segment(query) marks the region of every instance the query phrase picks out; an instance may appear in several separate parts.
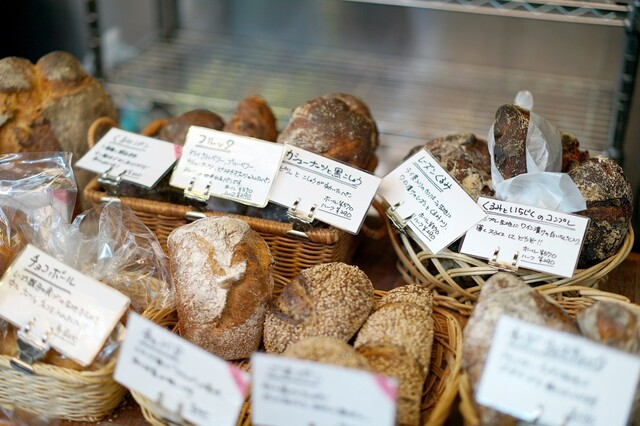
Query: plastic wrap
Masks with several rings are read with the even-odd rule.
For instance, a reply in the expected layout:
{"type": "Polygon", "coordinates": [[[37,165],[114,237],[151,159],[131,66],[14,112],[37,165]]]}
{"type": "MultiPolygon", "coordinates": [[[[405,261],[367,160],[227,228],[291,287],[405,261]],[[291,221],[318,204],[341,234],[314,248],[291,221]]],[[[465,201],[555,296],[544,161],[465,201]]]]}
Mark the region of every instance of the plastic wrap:
{"type": "Polygon", "coordinates": [[[33,413],[19,407],[15,407],[11,410],[0,407],[0,426],[58,426],[62,422],[58,419],[51,418],[47,416],[33,413]]]}
{"type": "Polygon", "coordinates": [[[549,209],[561,212],[570,213],[586,209],[586,203],[579,189],[568,175],[561,173],[562,163],[562,144],[560,132],[550,123],[541,116],[532,111],[533,107],[533,97],[529,91],[520,91],[515,98],[515,104],[530,111],[530,118],[526,141],[526,159],[527,173],[522,174],[505,180],[498,170],[495,165],[493,152],[495,143],[493,124],[489,131],[487,142],[492,161],[491,168],[492,179],[496,198],[503,200],[549,209]]]}

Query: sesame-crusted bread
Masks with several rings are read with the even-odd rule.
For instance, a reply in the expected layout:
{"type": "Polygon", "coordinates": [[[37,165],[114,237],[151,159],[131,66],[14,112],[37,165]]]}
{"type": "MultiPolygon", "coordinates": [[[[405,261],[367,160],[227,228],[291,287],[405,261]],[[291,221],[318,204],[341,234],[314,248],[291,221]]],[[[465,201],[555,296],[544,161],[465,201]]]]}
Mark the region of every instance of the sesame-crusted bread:
{"type": "Polygon", "coordinates": [[[301,271],[282,291],[278,298],[272,301],[266,315],[264,327],[264,347],[268,353],[282,353],[291,344],[305,337],[318,336],[328,336],[347,341],[357,332],[371,311],[374,299],[374,288],[366,274],[357,267],[338,262],[320,264],[301,271]]]}
{"type": "Polygon", "coordinates": [[[273,290],[273,280],[270,272],[273,261],[268,245],[260,235],[249,227],[245,221],[236,218],[221,216],[204,218],[192,223],[175,229],[169,236],[167,242],[171,270],[176,290],[177,312],[183,337],[217,356],[227,360],[247,358],[258,348],[261,340],[265,312],[273,290]]]}
{"type": "Polygon", "coordinates": [[[366,370],[370,370],[371,366],[365,357],[354,349],[352,346],[342,340],[333,337],[321,336],[315,336],[302,339],[290,345],[282,354],[288,357],[330,364],[343,367],[366,370]]]}

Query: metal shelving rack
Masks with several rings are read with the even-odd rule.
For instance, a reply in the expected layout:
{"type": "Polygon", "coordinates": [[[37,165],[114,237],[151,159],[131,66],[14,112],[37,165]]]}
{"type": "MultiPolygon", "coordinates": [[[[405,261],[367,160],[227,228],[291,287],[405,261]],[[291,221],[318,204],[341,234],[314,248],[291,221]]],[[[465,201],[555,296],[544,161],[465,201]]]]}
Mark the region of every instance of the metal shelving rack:
{"type": "MultiPolygon", "coordinates": [[[[136,58],[120,65],[104,82],[119,106],[138,101],[179,106],[184,109],[198,107],[209,108],[224,116],[231,114],[239,99],[246,95],[260,93],[270,103],[283,126],[292,108],[317,95],[337,91],[346,91],[362,97],[369,104],[380,127],[384,152],[381,156],[399,157],[421,140],[453,131],[466,130],[485,136],[496,108],[524,86],[534,93],[537,111],[543,116],[558,118],[554,123],[561,129],[580,135],[581,145],[593,151],[604,151],[623,164],[623,146],[637,71],[640,33],[639,0],[625,0],[614,3],[565,0],[544,1],[466,0],[352,0],[348,1],[491,15],[619,27],[625,31],[625,45],[617,87],[612,87],[612,82],[520,71],[514,73],[505,69],[430,61],[413,58],[278,43],[260,40],[227,39],[220,35],[213,44],[210,35],[181,31],[175,27],[176,0],[158,0],[159,37],[136,58]]],[[[97,57],[100,53],[98,19],[93,19],[91,25],[97,57]]],[[[95,0],[87,0],[90,17],[96,17],[95,0]]]]}

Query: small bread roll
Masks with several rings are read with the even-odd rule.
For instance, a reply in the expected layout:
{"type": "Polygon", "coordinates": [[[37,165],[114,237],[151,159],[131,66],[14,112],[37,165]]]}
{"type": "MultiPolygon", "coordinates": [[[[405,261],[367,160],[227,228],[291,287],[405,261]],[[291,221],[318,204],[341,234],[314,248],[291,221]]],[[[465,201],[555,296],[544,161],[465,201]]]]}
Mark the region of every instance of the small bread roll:
{"type": "Polygon", "coordinates": [[[371,370],[371,366],[365,357],[359,353],[350,345],[342,340],[331,337],[321,336],[314,336],[301,339],[297,342],[292,344],[284,351],[282,355],[289,357],[324,363],[348,368],[352,368],[366,370],[371,370]]]}
{"type": "Polygon", "coordinates": [[[267,141],[275,142],[277,138],[276,119],[270,107],[262,97],[258,96],[249,96],[240,101],[233,117],[225,126],[223,130],[234,134],[256,138],[267,141]]]}
{"type": "Polygon", "coordinates": [[[423,286],[413,284],[394,288],[377,302],[374,310],[358,333],[354,345],[357,351],[367,357],[375,372],[396,378],[398,382],[397,423],[401,425],[418,425],[420,421],[420,406],[424,384],[429,371],[434,334],[434,324],[432,314],[433,299],[431,291],[423,286]]]}
{"type": "Polygon", "coordinates": [[[167,242],[171,273],[174,281],[178,316],[183,337],[213,354],[226,360],[242,359],[250,356],[258,347],[261,340],[263,323],[267,306],[273,292],[273,280],[271,274],[273,260],[268,246],[264,239],[243,220],[230,217],[222,216],[204,218],[192,223],[175,229],[169,236],[167,242]]]}
{"type": "Polygon", "coordinates": [[[283,289],[279,297],[270,304],[264,324],[264,345],[267,352],[274,353],[283,353],[289,345],[305,337],[318,336],[328,336],[347,341],[356,333],[371,312],[374,299],[374,288],[366,274],[357,267],[338,262],[322,264],[303,270],[283,289]]]}
{"type": "Polygon", "coordinates": [[[204,127],[216,130],[222,130],[224,126],[224,120],[217,114],[205,109],[194,109],[170,118],[167,121],[155,137],[159,139],[183,146],[185,144],[188,131],[191,126],[197,126],[204,127]]]}

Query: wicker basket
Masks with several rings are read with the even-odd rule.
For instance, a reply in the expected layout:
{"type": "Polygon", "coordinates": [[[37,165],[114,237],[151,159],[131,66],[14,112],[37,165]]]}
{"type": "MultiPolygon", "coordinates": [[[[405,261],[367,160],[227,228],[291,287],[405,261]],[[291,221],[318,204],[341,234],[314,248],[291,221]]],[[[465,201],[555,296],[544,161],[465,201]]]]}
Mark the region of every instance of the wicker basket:
{"type": "MultiPolygon", "coordinates": [[[[33,364],[34,374],[26,374],[11,367],[10,363],[11,357],[0,354],[0,405],[8,410],[16,406],[39,415],[75,421],[98,421],[112,412],[120,403],[128,391],[113,379],[113,374],[117,361],[117,356],[112,356],[108,363],[94,371],[79,371],[38,362],[33,364]]],[[[156,322],[163,323],[175,316],[175,309],[155,309],[151,308],[143,313],[144,317],[156,322]]]]}
{"type": "MultiPolygon", "coordinates": [[[[551,284],[536,289],[549,296],[567,311],[574,319],[578,312],[592,305],[598,300],[613,301],[624,304],[630,303],[628,298],[620,295],[591,288],[582,286],[569,286],[561,287],[551,284]]],[[[459,407],[459,411],[461,415],[465,426],[476,426],[480,424],[480,420],[478,416],[476,406],[473,397],[469,377],[463,369],[459,381],[459,394],[460,398],[459,407]]]]}
{"type": "MultiPolygon", "coordinates": [[[[424,388],[421,407],[422,417],[421,425],[428,426],[439,426],[444,424],[449,415],[458,392],[461,367],[462,331],[458,317],[459,313],[454,312],[439,303],[444,300],[437,295],[434,300],[433,314],[434,322],[434,341],[432,351],[430,371],[424,388]]],[[[131,394],[140,406],[145,419],[155,426],[166,426],[168,423],[160,418],[156,406],[149,400],[135,392],[131,394]]],[[[237,424],[239,426],[251,426],[251,411],[250,398],[247,398],[240,412],[237,424]]],[[[288,281],[281,278],[275,278],[275,292],[277,293],[288,281]]],[[[250,367],[247,360],[241,360],[237,365],[247,372],[250,367]]],[[[375,296],[380,299],[386,292],[377,290],[375,296]]],[[[179,327],[175,330],[179,332],[179,327]]]]}
{"type": "MultiPolygon", "coordinates": [[[[421,249],[405,234],[396,229],[386,215],[382,215],[388,230],[391,242],[398,257],[397,267],[403,279],[407,282],[414,282],[424,285],[449,298],[449,306],[455,309],[470,312],[486,279],[499,271],[484,260],[475,258],[446,248],[436,254],[421,249]]],[[[559,287],[577,285],[587,287],[594,287],[628,256],[633,246],[634,238],[633,228],[630,227],[624,240],[615,255],[586,269],[577,269],[572,277],[568,278],[522,269],[517,273],[528,284],[534,286],[553,284],[559,287]]]]}
{"type": "MultiPolygon", "coordinates": [[[[213,211],[195,212],[193,207],[132,197],[120,196],[120,201],[131,208],[139,219],[155,234],[166,253],[166,241],[168,236],[174,229],[190,222],[199,215],[214,216],[230,216],[239,218],[245,221],[262,236],[269,246],[275,261],[273,273],[288,279],[292,278],[301,270],[322,263],[339,261],[349,263],[353,256],[357,242],[357,236],[333,227],[317,227],[305,232],[309,240],[297,238],[288,234],[294,227],[289,223],[283,223],[264,219],[213,211]]],[[[95,178],[84,188],[84,198],[95,205],[111,199],[95,178]]],[[[117,123],[111,119],[102,118],[95,121],[89,130],[88,143],[91,147],[98,138],[117,123]]],[[[148,136],[156,134],[158,130],[164,124],[165,120],[154,120],[141,133],[148,136]]],[[[362,232],[370,236],[380,235],[379,230],[372,230],[363,225],[362,232]]],[[[370,165],[369,170],[375,169],[378,159],[374,159],[370,165]]]]}

